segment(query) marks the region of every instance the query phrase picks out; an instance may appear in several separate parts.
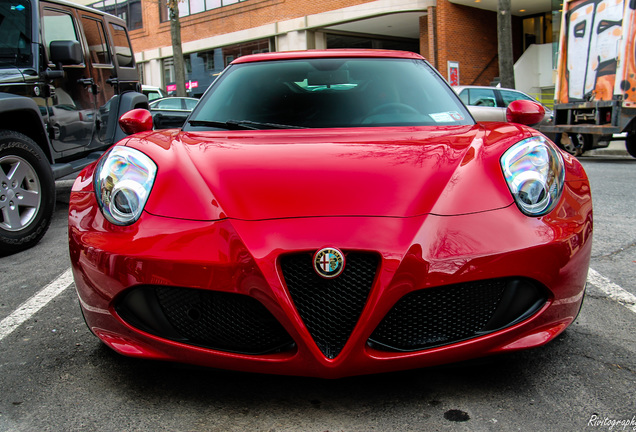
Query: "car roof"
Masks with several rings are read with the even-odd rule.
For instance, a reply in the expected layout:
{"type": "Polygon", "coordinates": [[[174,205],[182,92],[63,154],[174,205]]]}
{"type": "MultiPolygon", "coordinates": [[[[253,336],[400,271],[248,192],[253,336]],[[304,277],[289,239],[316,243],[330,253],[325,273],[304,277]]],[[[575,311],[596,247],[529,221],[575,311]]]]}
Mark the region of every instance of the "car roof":
{"type": "Polygon", "coordinates": [[[77,9],[82,10],[96,14],[109,17],[111,21],[115,21],[119,23],[123,26],[126,26],[126,21],[121,18],[117,16],[94,8],[81,4],[68,0],[47,0],[47,2],[51,3],[65,6],[73,9],[77,9]]]}
{"type": "Polygon", "coordinates": [[[420,55],[414,52],[387,50],[381,50],[343,49],[330,49],[326,50],[313,50],[297,51],[275,52],[248,55],[240,57],[234,60],[231,64],[237,64],[253,62],[277,60],[304,59],[327,58],[350,58],[354,57],[361,58],[392,58],[415,59],[425,59],[420,55]]]}

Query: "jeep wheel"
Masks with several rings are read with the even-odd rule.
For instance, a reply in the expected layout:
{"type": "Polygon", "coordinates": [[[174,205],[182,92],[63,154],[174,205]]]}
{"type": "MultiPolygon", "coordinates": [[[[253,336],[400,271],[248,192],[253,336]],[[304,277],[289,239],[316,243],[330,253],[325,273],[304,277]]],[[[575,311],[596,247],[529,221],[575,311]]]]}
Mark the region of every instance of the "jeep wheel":
{"type": "Polygon", "coordinates": [[[0,131],[0,256],[26,249],[36,244],[45,234],[50,224],[55,204],[55,183],[49,162],[43,152],[32,139],[22,134],[12,131],[0,131]]]}
{"type": "Polygon", "coordinates": [[[631,133],[627,135],[626,142],[626,147],[627,151],[632,157],[636,158],[636,134],[631,133]]]}

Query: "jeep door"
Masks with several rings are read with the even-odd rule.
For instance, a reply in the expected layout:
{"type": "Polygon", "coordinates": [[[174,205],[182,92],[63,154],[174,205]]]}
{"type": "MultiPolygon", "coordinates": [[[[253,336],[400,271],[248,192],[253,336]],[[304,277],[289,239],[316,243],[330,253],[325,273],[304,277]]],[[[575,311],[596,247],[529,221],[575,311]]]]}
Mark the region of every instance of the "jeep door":
{"type": "Polygon", "coordinates": [[[87,63],[86,52],[80,27],[74,9],[63,5],[41,2],[41,11],[42,37],[48,68],[54,70],[64,69],[64,77],[53,79],[50,83],[50,95],[46,99],[46,108],[45,120],[47,124],[52,145],[55,151],[60,153],[60,157],[66,157],[85,149],[89,146],[92,140],[96,123],[96,107],[90,84],[92,78],[87,63]],[[80,44],[83,60],[74,64],[55,64],[52,60],[50,46],[53,41],[72,41],[80,44]]]}
{"type": "Polygon", "coordinates": [[[108,134],[109,115],[111,111],[118,113],[117,106],[112,107],[111,104],[117,105],[117,100],[112,98],[117,92],[118,83],[116,69],[114,65],[111,46],[107,34],[107,29],[103,16],[80,10],[81,22],[86,40],[89,57],[87,63],[92,79],[92,93],[95,105],[95,133],[91,148],[99,148],[111,144],[111,139],[108,134]]]}

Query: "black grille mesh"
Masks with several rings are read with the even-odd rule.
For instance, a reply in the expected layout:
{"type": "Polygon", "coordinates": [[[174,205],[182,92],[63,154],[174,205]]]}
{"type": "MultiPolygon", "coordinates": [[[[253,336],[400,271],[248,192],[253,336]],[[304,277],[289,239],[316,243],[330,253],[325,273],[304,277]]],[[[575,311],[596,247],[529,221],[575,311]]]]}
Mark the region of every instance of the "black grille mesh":
{"type": "Polygon", "coordinates": [[[506,288],[506,280],[487,280],[420,290],[407,294],[396,303],[376,329],[369,340],[374,348],[387,350],[410,351],[447,344],[477,336],[490,320],[496,310],[506,288]]]}
{"type": "Polygon", "coordinates": [[[289,348],[294,342],[281,325],[265,307],[256,299],[240,294],[171,287],[157,287],[156,292],[159,303],[168,321],[187,342],[215,349],[252,354],[258,354],[276,351],[285,347],[289,348]]]}
{"type": "Polygon", "coordinates": [[[316,274],[313,268],[312,253],[281,256],[281,267],[287,287],[298,312],[317,345],[326,357],[332,359],[338,355],[346,343],[361,314],[373,284],[380,257],[374,254],[351,252],[346,255],[346,264],[343,273],[334,279],[325,279],[316,274]]]}

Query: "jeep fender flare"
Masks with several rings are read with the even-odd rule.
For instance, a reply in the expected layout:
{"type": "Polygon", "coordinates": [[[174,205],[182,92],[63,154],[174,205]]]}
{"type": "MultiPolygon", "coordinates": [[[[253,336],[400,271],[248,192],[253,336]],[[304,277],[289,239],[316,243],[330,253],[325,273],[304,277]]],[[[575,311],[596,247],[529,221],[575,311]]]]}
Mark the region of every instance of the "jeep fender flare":
{"type": "Polygon", "coordinates": [[[50,163],[54,163],[54,153],[46,129],[47,131],[39,106],[31,98],[8,93],[0,92],[0,130],[10,130],[22,133],[32,139],[42,150],[50,163]]]}

